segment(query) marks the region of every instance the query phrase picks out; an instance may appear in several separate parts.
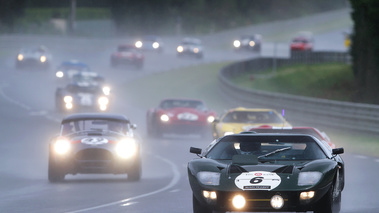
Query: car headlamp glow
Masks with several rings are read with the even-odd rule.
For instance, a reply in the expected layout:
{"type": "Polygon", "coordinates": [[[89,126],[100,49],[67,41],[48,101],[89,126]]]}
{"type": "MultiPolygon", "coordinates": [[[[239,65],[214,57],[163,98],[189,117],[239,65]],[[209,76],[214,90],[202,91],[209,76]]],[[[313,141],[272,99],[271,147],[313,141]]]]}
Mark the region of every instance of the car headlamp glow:
{"type": "Polygon", "coordinates": [[[154,42],[152,45],[153,48],[155,49],[159,48],[160,44],[158,42],[154,42]]]}
{"type": "Polygon", "coordinates": [[[70,102],[65,104],[66,109],[70,109],[69,110],[73,108],[73,104],[70,102]]]}
{"type": "Polygon", "coordinates": [[[24,59],[24,56],[21,54],[18,54],[17,58],[20,62],[21,61],[24,59]]]}
{"type": "Polygon", "coordinates": [[[204,190],[203,193],[204,198],[208,199],[215,200],[217,199],[217,195],[215,191],[208,191],[204,190]]]}
{"type": "Polygon", "coordinates": [[[322,177],[322,173],[320,172],[314,171],[312,172],[301,172],[299,173],[298,184],[300,186],[313,185],[317,183],[321,178],[322,177]]]}
{"type": "Polygon", "coordinates": [[[65,96],[63,100],[64,100],[65,103],[71,103],[73,100],[72,96],[65,96]]]}
{"type": "Polygon", "coordinates": [[[71,148],[71,145],[69,141],[65,139],[58,139],[54,144],[54,149],[55,153],[62,155],[68,153],[71,148]]]}
{"type": "Polygon", "coordinates": [[[278,195],[274,195],[271,199],[270,202],[271,206],[275,209],[280,209],[282,208],[284,204],[284,200],[282,196],[278,195]]]}
{"type": "Polygon", "coordinates": [[[216,172],[211,172],[203,171],[198,173],[197,172],[197,177],[200,182],[201,183],[205,185],[211,185],[215,186],[219,185],[220,181],[220,173],[216,172]]]}
{"type": "Polygon", "coordinates": [[[194,53],[198,53],[199,51],[199,49],[198,48],[194,48],[193,51],[194,53]]]}
{"type": "Polygon", "coordinates": [[[137,41],[135,44],[135,45],[137,48],[141,48],[143,44],[142,41],[137,41]]]}
{"type": "Polygon", "coordinates": [[[65,75],[64,74],[62,71],[57,71],[56,73],[56,77],[61,78],[65,75]]]}
{"type": "Polygon", "coordinates": [[[240,47],[241,43],[239,40],[235,40],[233,43],[234,47],[236,47],[236,48],[240,47]]]}
{"type": "Polygon", "coordinates": [[[246,199],[241,195],[237,195],[233,197],[232,202],[233,206],[237,209],[241,209],[245,207],[246,203],[246,199]]]}
{"type": "Polygon", "coordinates": [[[137,144],[134,138],[124,138],[124,139],[117,143],[115,149],[118,156],[125,159],[129,158],[135,155],[136,155],[137,149],[137,144]]]}
{"type": "Polygon", "coordinates": [[[224,133],[224,136],[229,135],[235,134],[233,133],[235,132],[230,132],[228,131],[224,133]]]}
{"type": "Polygon", "coordinates": [[[315,193],[314,191],[309,191],[307,192],[301,192],[300,196],[300,200],[306,200],[310,199],[314,197],[315,193]]]}
{"type": "Polygon", "coordinates": [[[110,95],[110,91],[111,91],[110,87],[106,86],[105,85],[102,89],[104,94],[106,95],[110,95]]]}
{"type": "Polygon", "coordinates": [[[108,105],[109,101],[110,100],[106,97],[102,97],[98,98],[98,104],[101,105],[108,105]]]}
{"type": "Polygon", "coordinates": [[[168,115],[164,114],[160,116],[160,120],[164,122],[168,122],[170,119],[168,115]]]}
{"type": "Polygon", "coordinates": [[[42,55],[40,58],[40,62],[44,63],[44,61],[45,63],[47,59],[46,56],[42,55]]]}
{"type": "Polygon", "coordinates": [[[254,41],[250,41],[249,44],[251,47],[255,46],[255,42],[254,41]]]}
{"type": "Polygon", "coordinates": [[[211,123],[215,120],[215,117],[213,116],[208,116],[207,119],[208,122],[211,123]]]}
{"type": "Polygon", "coordinates": [[[182,51],[183,53],[184,48],[182,46],[178,46],[177,48],[177,52],[181,53],[182,51]]]}

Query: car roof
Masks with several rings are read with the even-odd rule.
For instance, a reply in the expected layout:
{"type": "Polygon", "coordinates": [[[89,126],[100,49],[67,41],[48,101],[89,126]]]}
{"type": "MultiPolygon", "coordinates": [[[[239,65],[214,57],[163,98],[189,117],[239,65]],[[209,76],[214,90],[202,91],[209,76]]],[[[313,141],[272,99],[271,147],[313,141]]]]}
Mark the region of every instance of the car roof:
{"type": "Polygon", "coordinates": [[[129,119],[125,116],[121,114],[111,113],[76,113],[67,116],[63,119],[61,123],[65,123],[73,121],[82,120],[101,119],[108,120],[112,120],[125,122],[129,122],[129,119]]]}
{"type": "Polygon", "coordinates": [[[240,107],[236,107],[238,108],[234,108],[227,111],[229,112],[238,111],[249,111],[254,112],[271,111],[275,111],[275,112],[277,111],[273,109],[261,108],[250,108],[240,107]]]}
{"type": "Polygon", "coordinates": [[[205,102],[203,101],[198,99],[184,98],[168,98],[164,99],[160,102],[167,101],[177,101],[175,100],[180,101],[194,101],[205,102]]]}

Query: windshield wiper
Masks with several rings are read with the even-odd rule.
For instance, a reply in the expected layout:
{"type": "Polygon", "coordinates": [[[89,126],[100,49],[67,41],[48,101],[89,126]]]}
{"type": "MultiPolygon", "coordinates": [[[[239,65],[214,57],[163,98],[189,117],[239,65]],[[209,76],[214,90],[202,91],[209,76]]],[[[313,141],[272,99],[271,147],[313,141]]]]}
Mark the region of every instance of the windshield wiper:
{"type": "Polygon", "coordinates": [[[278,149],[268,153],[264,155],[258,156],[258,159],[263,157],[267,157],[276,153],[284,151],[291,149],[291,147],[283,147],[285,148],[278,149]]]}

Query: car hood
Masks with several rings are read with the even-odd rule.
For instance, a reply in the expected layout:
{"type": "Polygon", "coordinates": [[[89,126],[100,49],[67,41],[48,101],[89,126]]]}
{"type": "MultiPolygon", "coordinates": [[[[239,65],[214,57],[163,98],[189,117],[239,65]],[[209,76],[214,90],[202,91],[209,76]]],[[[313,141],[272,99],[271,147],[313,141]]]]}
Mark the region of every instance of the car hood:
{"type": "Polygon", "coordinates": [[[218,128],[220,128],[220,130],[224,132],[228,132],[239,133],[245,131],[249,131],[250,129],[258,127],[264,125],[268,125],[274,127],[286,127],[291,126],[286,122],[282,123],[222,123],[218,124],[218,128]]]}

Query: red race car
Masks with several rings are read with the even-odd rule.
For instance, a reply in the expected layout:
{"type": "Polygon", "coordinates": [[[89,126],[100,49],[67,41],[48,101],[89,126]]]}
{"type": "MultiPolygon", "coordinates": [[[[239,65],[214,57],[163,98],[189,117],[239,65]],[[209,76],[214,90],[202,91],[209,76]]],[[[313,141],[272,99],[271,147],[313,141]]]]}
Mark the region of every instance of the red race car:
{"type": "Polygon", "coordinates": [[[330,138],[326,135],[326,133],[321,131],[316,128],[312,127],[275,127],[264,125],[266,126],[262,126],[255,128],[253,128],[249,130],[257,133],[277,133],[296,134],[304,134],[311,135],[322,141],[328,145],[333,149],[335,148],[335,144],[331,142],[330,138]]]}
{"type": "Polygon", "coordinates": [[[111,65],[112,67],[116,67],[120,65],[131,65],[137,68],[137,69],[141,69],[143,67],[144,61],[144,56],[140,50],[133,45],[129,44],[121,44],[123,45],[119,45],[116,52],[112,53],[111,58],[111,65]]]}
{"type": "Polygon", "coordinates": [[[148,110],[147,115],[147,135],[154,137],[160,137],[167,133],[172,133],[189,134],[193,133],[202,135],[203,136],[210,135],[210,130],[211,124],[214,120],[216,116],[215,112],[208,109],[204,102],[200,100],[188,99],[163,99],[157,108],[153,108],[148,110]]]}
{"type": "Polygon", "coordinates": [[[292,51],[312,51],[313,49],[314,43],[313,34],[310,32],[299,32],[293,39],[290,45],[291,52],[292,51]]]}

